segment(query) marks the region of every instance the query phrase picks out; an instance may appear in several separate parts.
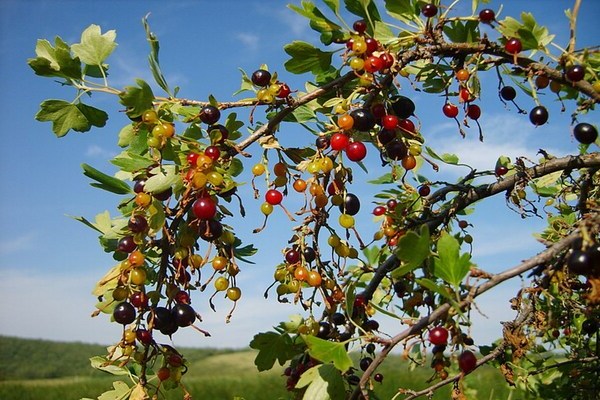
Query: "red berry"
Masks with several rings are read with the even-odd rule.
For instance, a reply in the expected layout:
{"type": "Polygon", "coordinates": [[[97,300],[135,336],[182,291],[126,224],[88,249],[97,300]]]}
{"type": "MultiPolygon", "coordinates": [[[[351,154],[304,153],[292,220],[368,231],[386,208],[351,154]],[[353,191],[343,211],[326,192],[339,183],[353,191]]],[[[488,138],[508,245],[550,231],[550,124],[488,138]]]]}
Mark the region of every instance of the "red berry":
{"type": "MultiPolygon", "coordinates": [[[[369,37],[365,38],[365,40],[367,46],[365,54],[369,56],[379,48],[379,43],[376,39],[369,37]]],[[[383,67],[383,63],[382,61],[382,65],[383,67]]]]}
{"type": "Polygon", "coordinates": [[[454,118],[458,116],[459,110],[457,106],[451,103],[445,103],[442,110],[445,116],[449,118],[454,118]]]}
{"type": "Polygon", "coordinates": [[[479,18],[480,22],[489,24],[495,20],[495,13],[493,10],[489,9],[482,9],[479,14],[479,18]]]}
{"type": "Polygon", "coordinates": [[[283,199],[283,194],[277,190],[275,189],[269,189],[265,194],[265,201],[270,204],[272,205],[276,205],[280,204],[283,199]]]}
{"type": "Polygon", "coordinates": [[[521,52],[522,48],[522,44],[520,40],[515,38],[512,38],[507,41],[505,45],[505,49],[508,53],[513,54],[517,54],[521,52]]]}
{"type": "Polygon", "coordinates": [[[432,328],[429,332],[429,338],[430,342],[434,345],[446,345],[447,343],[449,334],[447,329],[443,327],[439,326],[432,328]]]}
{"type": "Polygon", "coordinates": [[[333,134],[330,141],[330,145],[333,150],[339,151],[343,150],[348,146],[349,140],[348,136],[342,133],[337,133],[333,134]]]}
{"type": "Polygon", "coordinates": [[[505,175],[508,171],[508,168],[505,166],[497,166],[495,169],[495,173],[497,176],[501,176],[505,175]]]}
{"type": "Polygon", "coordinates": [[[218,160],[220,157],[220,151],[218,147],[214,146],[209,146],[205,149],[204,153],[205,155],[214,161],[218,160]]]}
{"type": "Polygon", "coordinates": [[[429,195],[431,191],[431,189],[429,185],[423,185],[419,187],[418,192],[421,197],[425,197],[429,195]]]}
{"type": "Polygon", "coordinates": [[[384,68],[384,63],[379,57],[371,55],[367,59],[364,64],[364,69],[365,71],[370,73],[374,73],[384,68]]]}
{"type": "Polygon", "coordinates": [[[348,158],[352,161],[358,162],[363,160],[366,156],[367,150],[365,145],[361,142],[351,142],[346,148],[346,154],[348,158]]]}
{"type": "Polygon", "coordinates": [[[472,104],[468,106],[467,111],[467,116],[472,119],[475,120],[479,119],[479,118],[481,115],[481,111],[480,107],[474,104],[472,104]]]}
{"type": "Polygon", "coordinates": [[[373,215],[377,216],[381,216],[381,215],[385,214],[386,210],[386,208],[382,206],[376,206],[373,211],[373,215]]]}
{"type": "Polygon", "coordinates": [[[291,90],[287,84],[283,83],[284,84],[281,84],[280,88],[276,96],[279,98],[286,98],[290,95],[291,91],[291,90]]]}
{"type": "Polygon", "coordinates": [[[353,28],[358,34],[366,32],[367,24],[365,20],[358,20],[353,23],[353,28]]]}
{"type": "Polygon", "coordinates": [[[458,361],[459,369],[466,374],[474,370],[477,363],[477,359],[473,352],[469,351],[470,350],[466,350],[460,354],[458,361]]]}
{"type": "Polygon", "coordinates": [[[412,133],[415,133],[416,129],[414,124],[411,120],[407,119],[403,119],[398,122],[398,126],[401,130],[412,133]]]}
{"type": "Polygon", "coordinates": [[[385,129],[391,130],[395,129],[398,125],[399,119],[394,115],[385,115],[382,119],[382,127],[385,129]]]}
{"type": "Polygon", "coordinates": [[[157,376],[160,381],[164,381],[170,378],[170,369],[167,367],[161,367],[156,373],[157,376]]]}
{"type": "Polygon", "coordinates": [[[429,18],[434,16],[436,15],[438,11],[437,6],[436,6],[433,4],[425,4],[421,9],[421,11],[424,16],[429,18]]]}
{"type": "Polygon", "coordinates": [[[199,219],[208,220],[206,219],[211,219],[216,215],[217,207],[216,203],[211,197],[205,196],[207,197],[200,197],[193,203],[192,208],[194,215],[199,219]]]}

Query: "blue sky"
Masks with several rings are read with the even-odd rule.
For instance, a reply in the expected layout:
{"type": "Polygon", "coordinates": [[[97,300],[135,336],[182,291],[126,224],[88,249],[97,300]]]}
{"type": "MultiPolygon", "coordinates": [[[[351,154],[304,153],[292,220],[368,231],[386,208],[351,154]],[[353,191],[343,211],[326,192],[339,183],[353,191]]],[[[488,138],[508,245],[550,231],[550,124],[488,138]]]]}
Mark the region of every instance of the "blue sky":
{"type": "MultiPolygon", "coordinates": [[[[90,187],[79,166],[84,163],[110,171],[109,159],[120,151],[116,144],[116,133],[129,121],[119,113],[114,97],[94,95],[93,104],[110,112],[110,119],[106,128],[56,139],[49,124],[33,120],[40,102],[48,98],[73,99],[74,93],[49,80],[35,76],[25,61],[34,55],[36,39],[58,36],[71,43],[79,41],[81,31],[93,23],[117,31],[118,47],[109,59],[112,86],[122,87],[139,78],[152,82],[146,61],[148,51],[141,19],[150,11],[150,24],[161,43],[161,65],[171,86],[181,86],[180,97],[205,100],[209,94],[226,102],[240,86],[239,67],[250,73],[264,62],[294,89],[303,87],[301,79],[286,72],[282,66],[287,58],[281,47],[294,39],[313,41],[317,38],[302,20],[284,6],[289,1],[186,1],[170,2],[148,1],[4,1],[0,1],[0,99],[4,116],[0,132],[3,151],[0,160],[1,196],[0,267],[0,334],[28,337],[108,343],[118,340],[120,327],[107,321],[107,317],[89,318],[95,302],[89,291],[114,261],[99,248],[95,232],[67,217],[72,215],[90,218],[107,209],[114,214],[118,198],[90,187]]],[[[542,100],[551,113],[549,125],[535,129],[511,107],[507,112],[497,99],[495,79],[484,81],[481,122],[485,132],[486,142],[478,143],[474,129],[466,140],[461,140],[454,123],[441,115],[442,98],[412,93],[425,137],[438,152],[454,152],[480,169],[492,169],[499,153],[533,158],[540,147],[561,155],[577,150],[569,132],[568,112],[561,116],[554,98],[547,93],[542,100]]],[[[195,302],[206,320],[203,326],[219,339],[205,339],[190,329],[175,336],[176,345],[238,347],[246,345],[256,331],[268,329],[298,309],[263,300],[262,293],[271,281],[273,266],[280,262],[288,225],[282,213],[279,220],[253,240],[249,231],[261,224],[257,217],[239,224],[241,237],[261,243],[282,241],[262,249],[255,258],[257,265],[244,267],[239,279],[245,295],[230,325],[223,324],[229,305],[218,301],[219,313],[210,312],[203,294],[195,302]]],[[[533,230],[542,228],[542,220],[522,220],[499,200],[485,205],[469,218],[475,240],[474,262],[484,269],[498,271],[515,264],[540,248],[531,237],[533,230]]],[[[530,1],[514,0],[504,2],[504,15],[528,10],[559,36],[558,43],[567,44],[568,23],[562,11],[573,3],[569,1],[530,1]]],[[[580,15],[578,46],[597,45],[600,4],[592,0],[585,0],[580,15]]],[[[506,301],[515,287],[506,286],[480,301],[483,313],[502,319],[511,318],[506,301]]],[[[499,324],[482,323],[473,330],[482,343],[500,332],[499,324]]],[[[531,109],[533,101],[521,94],[517,99],[522,108],[531,109]]],[[[465,172],[452,168],[443,172],[445,177],[456,177],[465,172]]],[[[259,202],[246,202],[247,211],[258,210],[259,202]]],[[[284,127],[282,134],[302,133],[295,128],[284,127]]],[[[371,200],[366,187],[363,198],[366,205],[371,200]]],[[[584,119],[598,124],[597,114],[584,119]]],[[[491,8],[498,9],[501,2],[492,1],[491,8]]],[[[358,170],[359,180],[367,176],[358,170]]],[[[377,172],[376,158],[371,165],[377,172]]],[[[368,214],[368,205],[361,213],[368,214]]]]}

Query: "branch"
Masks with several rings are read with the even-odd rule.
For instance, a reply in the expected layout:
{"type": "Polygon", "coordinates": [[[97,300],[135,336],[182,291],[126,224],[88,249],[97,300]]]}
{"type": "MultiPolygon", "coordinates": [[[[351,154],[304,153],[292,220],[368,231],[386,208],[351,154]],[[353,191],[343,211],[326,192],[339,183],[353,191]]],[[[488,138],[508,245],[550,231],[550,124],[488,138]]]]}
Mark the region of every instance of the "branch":
{"type": "MultiPolygon", "coordinates": [[[[572,243],[580,237],[580,228],[576,228],[572,233],[533,257],[512,268],[495,275],[487,281],[477,286],[472,287],[468,294],[462,296],[462,300],[458,305],[461,310],[471,305],[474,299],[503,282],[518,276],[539,265],[550,262],[556,255],[564,251],[570,247],[572,243]]],[[[357,387],[353,393],[351,399],[355,400],[359,399],[361,394],[368,399],[368,394],[366,388],[368,381],[371,375],[384,360],[394,347],[407,338],[418,335],[429,325],[439,319],[451,309],[450,303],[445,303],[433,311],[427,316],[421,318],[414,324],[389,340],[364,373],[357,387]]],[[[589,219],[589,224],[600,224],[600,213],[595,213],[589,219]]]]}
{"type": "MultiPolygon", "coordinates": [[[[469,191],[462,196],[456,196],[453,205],[429,220],[415,222],[410,228],[414,228],[419,225],[427,224],[431,233],[458,211],[463,210],[472,204],[478,201],[512,189],[523,176],[527,176],[533,179],[561,170],[587,168],[600,168],[600,153],[596,152],[579,156],[570,156],[552,159],[542,164],[529,168],[495,183],[471,187],[469,191]]],[[[399,267],[401,261],[394,255],[393,254],[378,267],[369,283],[363,292],[366,298],[370,299],[384,277],[390,272],[399,267]]],[[[457,190],[456,186],[448,186],[433,193],[427,199],[431,204],[443,199],[446,194],[457,190]]]]}
{"type": "MultiPolygon", "coordinates": [[[[420,391],[411,391],[409,396],[403,400],[411,400],[421,396],[431,394],[436,390],[451,383],[458,381],[466,375],[463,373],[459,373],[454,376],[441,381],[427,388],[420,391]]],[[[495,349],[485,356],[480,358],[473,369],[469,373],[495,359],[501,355],[508,345],[506,341],[502,341],[495,349]]],[[[505,327],[516,328],[523,326],[529,319],[533,311],[531,304],[529,304],[519,314],[515,320],[509,323],[505,323],[505,327]]]]}

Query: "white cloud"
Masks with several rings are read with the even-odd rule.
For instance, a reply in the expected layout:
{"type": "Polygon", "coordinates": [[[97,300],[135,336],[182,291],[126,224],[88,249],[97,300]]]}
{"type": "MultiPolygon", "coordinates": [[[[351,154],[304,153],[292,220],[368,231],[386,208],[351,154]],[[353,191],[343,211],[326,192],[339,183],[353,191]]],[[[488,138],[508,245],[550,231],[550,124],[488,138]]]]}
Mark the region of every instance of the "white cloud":
{"type": "MultiPolygon", "coordinates": [[[[285,25],[296,38],[301,37],[308,36],[309,28],[308,21],[309,20],[290,9],[284,8],[286,9],[280,9],[277,13],[279,21],[281,21],[283,25],[285,25]]],[[[313,35],[310,36],[314,37],[313,35]]]]}
{"type": "Polygon", "coordinates": [[[104,159],[108,158],[112,158],[117,154],[94,144],[91,145],[87,147],[85,154],[86,156],[92,158],[100,158],[104,159]]]}
{"type": "Polygon", "coordinates": [[[259,41],[260,39],[258,35],[251,33],[244,32],[240,32],[235,35],[235,38],[241,42],[246,48],[246,50],[252,51],[256,51],[258,49],[259,45],[259,41]]]}
{"type": "Polygon", "coordinates": [[[13,253],[26,250],[33,248],[35,240],[38,236],[36,232],[30,232],[19,236],[13,237],[7,240],[0,243],[0,254],[4,254],[13,253]]]}

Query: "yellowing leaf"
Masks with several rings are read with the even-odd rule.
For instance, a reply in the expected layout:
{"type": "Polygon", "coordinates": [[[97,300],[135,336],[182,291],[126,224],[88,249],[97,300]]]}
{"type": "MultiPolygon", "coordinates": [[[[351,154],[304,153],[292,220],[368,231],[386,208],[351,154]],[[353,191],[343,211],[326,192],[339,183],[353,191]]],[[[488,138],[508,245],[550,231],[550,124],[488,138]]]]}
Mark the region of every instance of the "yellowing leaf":
{"type": "Polygon", "coordinates": [[[81,36],[81,42],[71,46],[73,53],[80,58],[80,60],[89,65],[101,65],[104,61],[112,52],[116,46],[115,40],[116,38],[116,30],[110,30],[103,34],[101,34],[101,28],[97,25],[93,24],[84,30],[81,36]]]}
{"type": "Polygon", "coordinates": [[[130,395],[129,400],[146,400],[150,398],[148,394],[147,389],[139,383],[138,383],[136,387],[134,388],[133,389],[130,395]]]}

